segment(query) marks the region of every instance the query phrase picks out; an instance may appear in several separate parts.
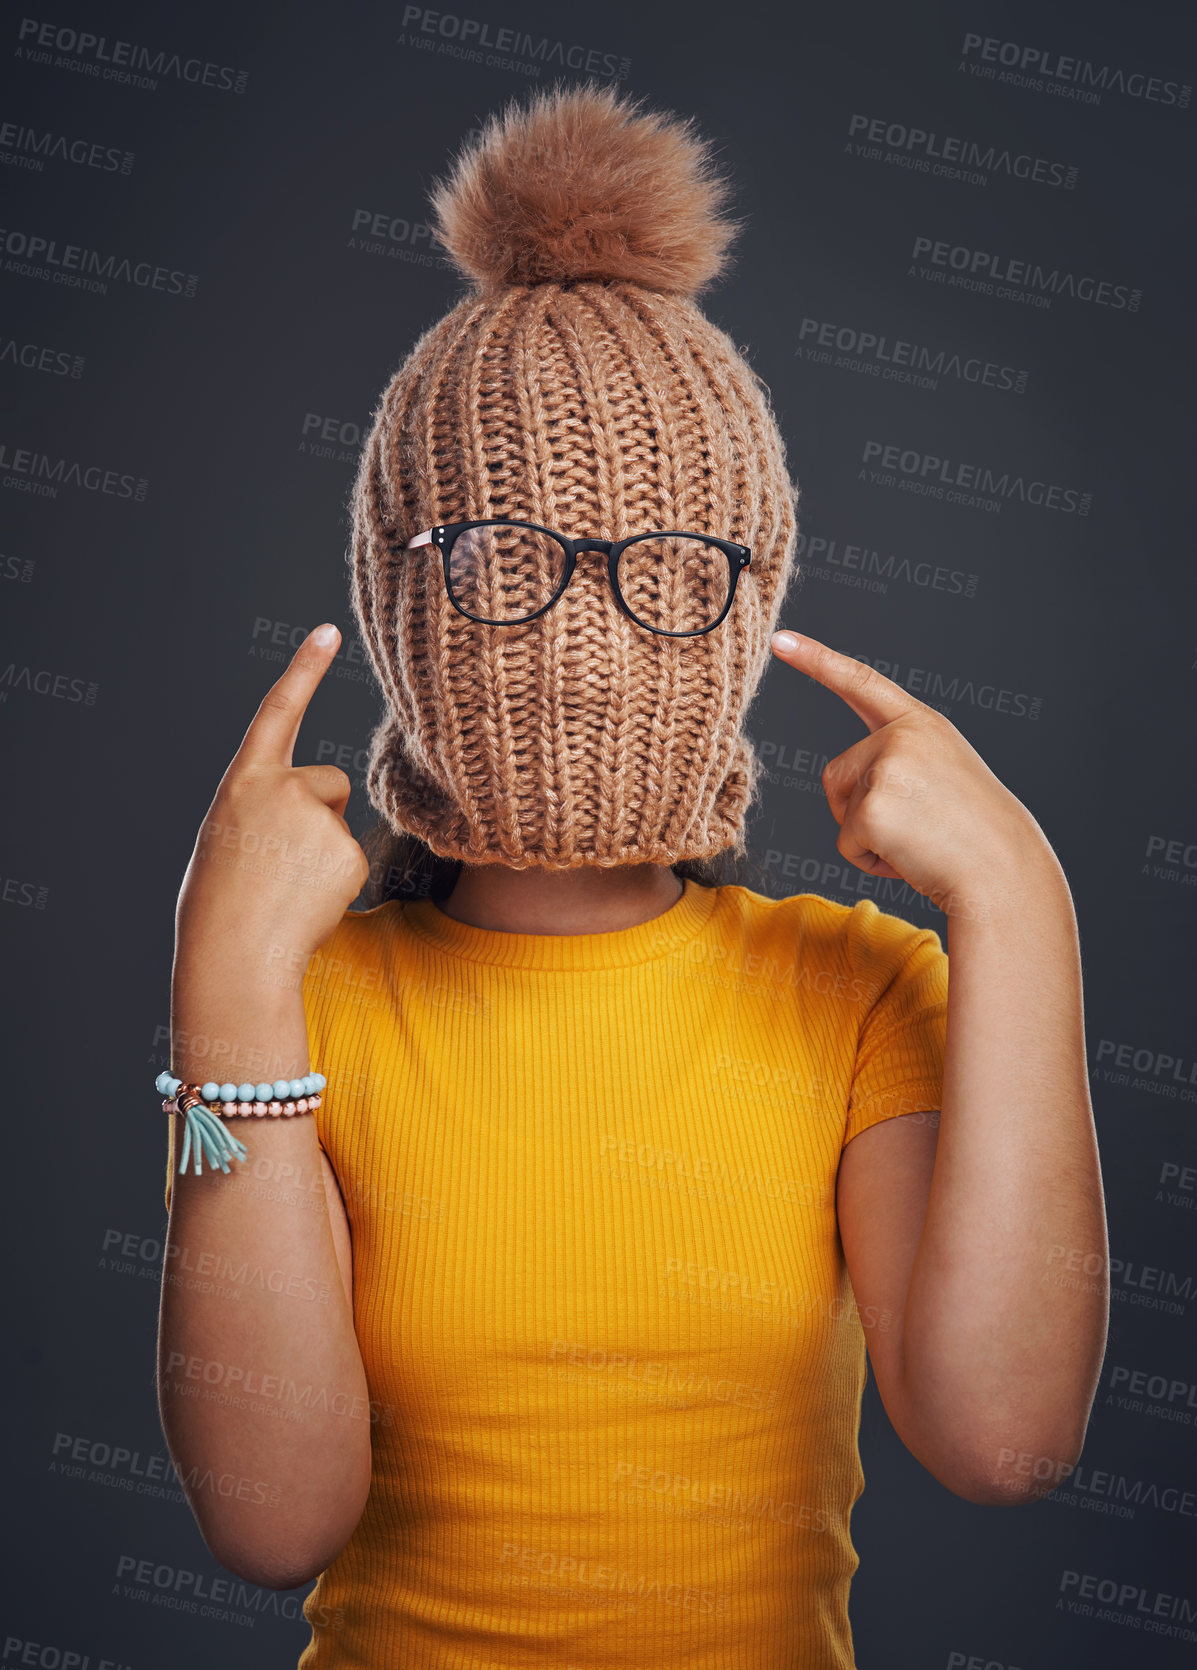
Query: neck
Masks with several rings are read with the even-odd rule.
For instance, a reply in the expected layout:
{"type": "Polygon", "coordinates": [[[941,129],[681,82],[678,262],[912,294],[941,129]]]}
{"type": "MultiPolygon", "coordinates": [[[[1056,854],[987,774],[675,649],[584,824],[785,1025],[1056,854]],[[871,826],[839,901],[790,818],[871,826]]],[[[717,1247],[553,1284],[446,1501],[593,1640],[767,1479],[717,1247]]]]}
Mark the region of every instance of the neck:
{"type": "Polygon", "coordinates": [[[519,871],[501,864],[463,865],[452,891],[439,907],[444,914],[465,924],[485,929],[519,933],[561,935],[611,932],[645,923],[669,910],[681,897],[685,886],[667,865],[644,864],[608,867],[589,865],[563,871],[536,867],[519,871]]]}

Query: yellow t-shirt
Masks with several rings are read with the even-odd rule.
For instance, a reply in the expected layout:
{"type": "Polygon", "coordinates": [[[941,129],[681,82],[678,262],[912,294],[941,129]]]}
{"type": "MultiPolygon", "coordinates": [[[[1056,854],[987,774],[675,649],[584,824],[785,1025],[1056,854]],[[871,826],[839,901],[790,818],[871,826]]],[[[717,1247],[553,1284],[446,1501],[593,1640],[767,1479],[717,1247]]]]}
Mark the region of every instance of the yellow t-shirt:
{"type": "Polygon", "coordinates": [[[864,898],[852,907],[809,893],[773,901],[738,884],[707,889],[691,881],[669,912],[629,929],[592,935],[519,935],[459,924],[426,899],[348,913],[308,966],[303,987],[313,1067],[329,1079],[317,1131],[341,1184],[353,1236],[355,1320],[371,1396],[373,1482],[361,1523],[304,1604],[313,1633],[299,1670],[510,1670],[524,1666],[672,1670],[853,1670],[848,1588],[858,1563],[848,1521],[864,1482],[857,1448],[867,1326],[886,1328],[895,1318],[858,1314],[838,1237],[834,1185],[842,1145],[879,1119],[941,1106],[948,958],[934,929],[914,927],[864,898]]]}

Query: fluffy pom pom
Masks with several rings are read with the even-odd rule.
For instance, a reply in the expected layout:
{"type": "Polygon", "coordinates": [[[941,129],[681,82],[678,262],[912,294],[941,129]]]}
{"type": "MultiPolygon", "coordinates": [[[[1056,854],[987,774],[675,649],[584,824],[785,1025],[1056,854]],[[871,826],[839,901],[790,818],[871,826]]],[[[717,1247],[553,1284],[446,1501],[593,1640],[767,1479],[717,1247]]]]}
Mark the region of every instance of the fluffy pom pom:
{"type": "Polygon", "coordinates": [[[694,120],[642,109],[642,101],[620,96],[613,87],[590,84],[535,90],[527,104],[513,98],[503,110],[487,118],[478,138],[459,152],[447,179],[435,181],[431,193],[434,237],[461,273],[482,289],[574,280],[628,280],[649,288],[691,296],[726,269],[728,247],[743,225],[722,213],[732,187],[714,168],[710,142],[695,135],[694,120]]]}

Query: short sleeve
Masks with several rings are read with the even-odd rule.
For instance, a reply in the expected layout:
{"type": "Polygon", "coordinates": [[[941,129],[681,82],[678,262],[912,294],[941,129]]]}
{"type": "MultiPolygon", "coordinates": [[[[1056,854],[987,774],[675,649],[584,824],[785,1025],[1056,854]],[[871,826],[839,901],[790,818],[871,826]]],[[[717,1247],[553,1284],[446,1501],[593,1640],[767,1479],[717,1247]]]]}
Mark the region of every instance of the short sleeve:
{"type": "Polygon", "coordinates": [[[948,956],[935,929],[915,927],[901,918],[879,910],[869,899],[853,907],[849,944],[855,973],[876,994],[860,1027],[843,1144],[872,1125],[890,1117],[941,1108],[947,1025],[948,956]]]}

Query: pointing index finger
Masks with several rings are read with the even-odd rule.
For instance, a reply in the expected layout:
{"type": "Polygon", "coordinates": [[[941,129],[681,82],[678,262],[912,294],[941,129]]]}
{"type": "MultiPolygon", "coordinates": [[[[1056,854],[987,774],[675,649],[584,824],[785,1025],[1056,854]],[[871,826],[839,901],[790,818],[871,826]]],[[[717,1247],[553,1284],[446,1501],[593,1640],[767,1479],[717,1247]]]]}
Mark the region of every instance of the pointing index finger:
{"type": "Polygon", "coordinates": [[[771,646],[780,659],[812,677],[842,698],[866,725],[870,733],[904,714],[922,708],[922,704],[899,685],[864,662],[845,655],[810,637],[784,630],[773,635],[771,646]]]}
{"type": "Polygon", "coordinates": [[[291,765],[295,745],[304,715],[312,697],[334,657],[340,642],[340,631],[331,623],[324,623],[308,635],[299,646],[289,665],[263,698],[234,758],[234,763],[291,765]]]}

